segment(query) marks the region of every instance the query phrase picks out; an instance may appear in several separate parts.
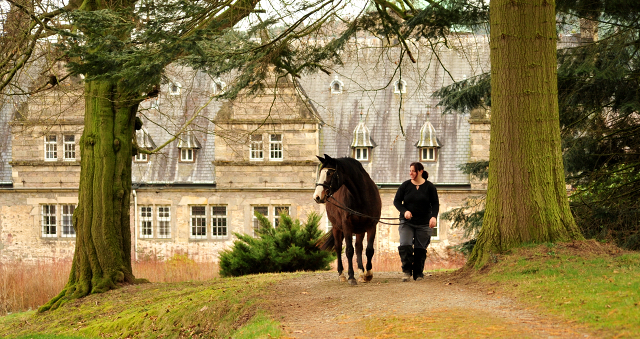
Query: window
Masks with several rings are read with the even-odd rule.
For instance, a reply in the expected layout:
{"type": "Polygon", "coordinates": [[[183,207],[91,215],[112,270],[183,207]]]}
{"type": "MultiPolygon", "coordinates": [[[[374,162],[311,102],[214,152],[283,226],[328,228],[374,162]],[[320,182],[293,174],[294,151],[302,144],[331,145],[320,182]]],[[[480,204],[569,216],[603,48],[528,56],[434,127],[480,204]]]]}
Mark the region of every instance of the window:
{"type": "Polygon", "coordinates": [[[270,137],[270,155],[269,153],[270,160],[282,160],[283,158],[283,152],[282,135],[280,134],[271,134],[270,137]]]}
{"type": "Polygon", "coordinates": [[[437,155],[437,149],[434,147],[427,147],[421,149],[421,161],[436,161],[437,155]]]}
{"type": "Polygon", "coordinates": [[[274,226],[277,227],[279,226],[280,216],[282,214],[290,215],[288,206],[276,206],[274,209],[274,226]]]}
{"type": "Polygon", "coordinates": [[[439,240],[439,233],[440,235],[439,228],[439,224],[440,220],[438,215],[437,220],[437,222],[436,227],[431,229],[431,238],[435,240],[439,240]]]}
{"type": "Polygon", "coordinates": [[[135,159],[135,162],[148,162],[148,154],[144,153],[137,153],[134,159],[135,159]]]}
{"type": "Polygon", "coordinates": [[[170,206],[160,206],[157,208],[158,212],[157,218],[158,224],[158,238],[171,238],[171,227],[170,210],[170,206]]]}
{"type": "Polygon", "coordinates": [[[398,80],[400,81],[396,81],[394,85],[394,93],[396,93],[401,94],[406,93],[406,82],[403,80],[398,80]]]}
{"type": "Polygon", "coordinates": [[[260,224],[258,219],[255,215],[256,212],[268,218],[269,212],[268,214],[269,209],[268,206],[256,206],[254,207],[253,220],[254,236],[256,236],[260,227],[260,224]]]}
{"type": "Polygon", "coordinates": [[[76,156],[75,147],[75,135],[64,135],[64,160],[69,161],[75,160],[76,156]]]}
{"type": "Polygon", "coordinates": [[[333,226],[331,222],[328,217],[327,215],[326,221],[327,219],[327,223],[326,230],[327,232],[331,232],[333,227],[333,226]]]}
{"type": "Polygon", "coordinates": [[[190,206],[191,218],[191,238],[198,239],[206,239],[206,206],[190,206]]]}
{"type": "Polygon", "coordinates": [[[262,135],[258,134],[254,135],[250,135],[250,160],[263,160],[263,150],[262,135]]]}
{"type": "Polygon", "coordinates": [[[193,162],[194,160],[194,149],[190,148],[181,148],[181,158],[180,158],[182,162],[193,162]]]}
{"type": "Polygon", "coordinates": [[[226,216],[227,211],[226,206],[212,206],[211,210],[212,228],[212,237],[227,237],[228,232],[227,231],[227,214],[226,216]]]}
{"type": "Polygon", "coordinates": [[[177,83],[172,83],[170,86],[170,95],[180,95],[181,91],[181,84],[177,83]]]}
{"type": "Polygon", "coordinates": [[[333,80],[330,85],[331,94],[341,94],[343,90],[344,85],[343,82],[337,79],[333,80]]]}
{"type": "Polygon", "coordinates": [[[158,109],[159,107],[159,98],[157,97],[155,97],[150,99],[150,108],[153,109],[158,109]]]}
{"type": "Polygon", "coordinates": [[[53,161],[57,160],[57,136],[55,135],[48,135],[46,136],[45,137],[45,161],[53,161]]]}
{"type": "Polygon", "coordinates": [[[217,79],[213,81],[211,85],[212,95],[219,95],[223,94],[226,87],[226,83],[220,80],[221,79],[217,79]]]}
{"type": "Polygon", "coordinates": [[[152,210],[152,206],[140,206],[140,238],[152,238],[153,236],[152,210]]]}
{"type": "Polygon", "coordinates": [[[355,156],[356,160],[365,161],[367,161],[369,158],[368,152],[368,148],[355,148],[355,156]]]}
{"type": "Polygon", "coordinates": [[[42,227],[42,237],[57,237],[57,232],[56,225],[57,227],[56,218],[56,205],[42,205],[42,221],[41,219],[42,227]]]}
{"type": "Polygon", "coordinates": [[[73,226],[73,214],[75,209],[75,205],[67,204],[61,206],[62,233],[61,236],[64,237],[75,237],[76,235],[75,230],[73,226]]]}

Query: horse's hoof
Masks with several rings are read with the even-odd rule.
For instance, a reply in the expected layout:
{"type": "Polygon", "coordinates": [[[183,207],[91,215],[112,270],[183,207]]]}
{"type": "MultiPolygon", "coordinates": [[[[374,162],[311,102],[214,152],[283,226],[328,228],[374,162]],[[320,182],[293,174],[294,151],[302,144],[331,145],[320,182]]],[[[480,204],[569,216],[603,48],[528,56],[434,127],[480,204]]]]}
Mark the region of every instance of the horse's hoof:
{"type": "Polygon", "coordinates": [[[340,274],[342,275],[339,275],[339,281],[342,282],[346,282],[347,280],[346,276],[344,274],[340,274]]]}
{"type": "Polygon", "coordinates": [[[349,285],[353,286],[357,285],[357,282],[355,278],[350,279],[348,281],[349,285]]]}
{"type": "Polygon", "coordinates": [[[365,282],[370,282],[372,280],[373,276],[373,274],[371,270],[367,271],[363,276],[364,283],[365,282]]]}

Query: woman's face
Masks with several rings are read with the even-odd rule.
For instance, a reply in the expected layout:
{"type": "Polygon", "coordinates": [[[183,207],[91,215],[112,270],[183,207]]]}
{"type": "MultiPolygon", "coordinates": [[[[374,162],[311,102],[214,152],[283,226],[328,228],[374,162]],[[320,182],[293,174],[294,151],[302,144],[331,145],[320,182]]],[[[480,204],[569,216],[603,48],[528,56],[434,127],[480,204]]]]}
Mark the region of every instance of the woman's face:
{"type": "Polygon", "coordinates": [[[415,166],[410,166],[410,176],[411,180],[417,180],[415,179],[422,176],[423,169],[417,172],[416,171],[414,167],[415,166]]]}

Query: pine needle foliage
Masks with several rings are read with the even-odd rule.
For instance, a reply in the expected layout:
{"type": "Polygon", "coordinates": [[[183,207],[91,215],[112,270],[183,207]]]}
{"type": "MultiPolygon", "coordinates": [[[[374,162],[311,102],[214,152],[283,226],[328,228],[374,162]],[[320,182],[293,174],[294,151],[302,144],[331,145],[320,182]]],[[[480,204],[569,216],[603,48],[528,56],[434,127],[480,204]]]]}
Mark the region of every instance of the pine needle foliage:
{"type": "Polygon", "coordinates": [[[311,213],[303,225],[298,219],[294,220],[289,216],[281,213],[279,225],[274,228],[268,219],[256,212],[255,216],[258,218],[260,226],[258,230],[257,238],[244,234],[233,233],[239,239],[234,242],[232,249],[223,252],[220,256],[220,275],[225,277],[234,276],[240,276],[249,274],[287,272],[326,270],[330,269],[329,264],[336,258],[334,254],[328,251],[320,250],[315,244],[324,233],[318,228],[321,217],[315,213],[311,213]]]}

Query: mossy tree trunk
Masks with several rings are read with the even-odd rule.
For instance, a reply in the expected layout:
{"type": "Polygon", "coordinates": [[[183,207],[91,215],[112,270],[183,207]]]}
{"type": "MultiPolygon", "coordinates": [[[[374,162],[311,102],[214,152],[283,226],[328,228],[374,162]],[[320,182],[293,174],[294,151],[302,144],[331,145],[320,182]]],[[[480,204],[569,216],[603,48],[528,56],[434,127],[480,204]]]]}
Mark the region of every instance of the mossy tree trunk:
{"type": "Polygon", "coordinates": [[[484,266],[494,253],[503,253],[511,248],[526,243],[554,242],[582,238],[570,211],[565,186],[564,171],[562,159],[557,90],[556,33],[555,24],[555,2],[551,0],[491,0],[490,7],[491,40],[490,45],[492,100],[490,162],[486,210],[482,228],[468,264],[477,267],[484,266]]]}
{"type": "Polygon", "coordinates": [[[69,281],[61,293],[42,307],[40,311],[56,308],[65,301],[113,289],[119,284],[135,283],[131,262],[130,198],[131,188],[132,140],[134,133],[134,124],[138,103],[128,97],[126,89],[108,81],[90,81],[85,84],[85,106],[84,131],[80,141],[81,157],[81,171],[79,193],[79,203],[74,215],[74,223],[77,234],[75,252],[69,281]]]}

